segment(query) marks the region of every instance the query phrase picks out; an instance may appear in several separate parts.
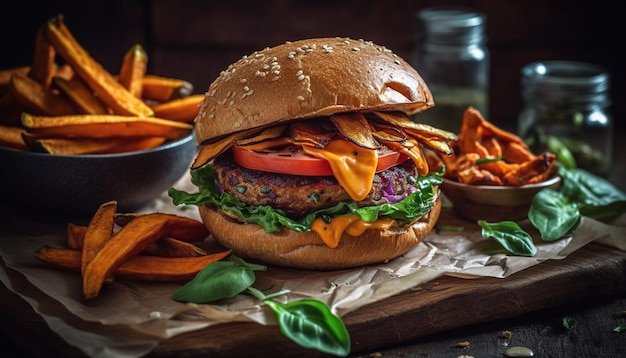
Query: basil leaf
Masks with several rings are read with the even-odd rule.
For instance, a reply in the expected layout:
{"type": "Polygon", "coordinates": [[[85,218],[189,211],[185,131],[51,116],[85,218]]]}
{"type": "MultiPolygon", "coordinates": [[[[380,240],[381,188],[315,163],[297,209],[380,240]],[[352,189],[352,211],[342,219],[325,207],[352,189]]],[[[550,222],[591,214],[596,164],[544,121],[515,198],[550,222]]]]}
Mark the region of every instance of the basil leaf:
{"type": "Polygon", "coordinates": [[[560,191],[572,201],[578,204],[581,215],[597,219],[605,218],[617,215],[626,212],[626,195],[618,189],[610,182],[583,169],[572,169],[570,170],[562,169],[558,172],[563,178],[563,184],[560,191]]]}
{"type": "Polygon", "coordinates": [[[621,332],[626,331],[626,324],[623,324],[619,325],[614,328],[613,329],[614,332],[619,332],[617,333],[621,332]]]}
{"type": "Polygon", "coordinates": [[[489,223],[483,220],[478,220],[478,224],[482,229],[482,236],[495,239],[497,241],[509,252],[515,255],[524,256],[533,256],[536,254],[537,250],[532,240],[532,237],[519,226],[516,222],[510,221],[505,221],[494,223],[489,223]]]}
{"type": "Polygon", "coordinates": [[[572,317],[567,316],[562,318],[562,324],[565,329],[570,330],[574,328],[575,327],[577,323],[576,319],[572,317]]]}
{"type": "Polygon", "coordinates": [[[296,343],[305,348],[318,350],[322,352],[339,356],[348,356],[351,346],[350,336],[342,320],[331,312],[327,305],[320,301],[313,299],[302,299],[283,304],[270,300],[263,301],[277,314],[280,329],[283,334],[296,343]]]}
{"type": "Polygon", "coordinates": [[[172,295],[172,299],[179,301],[199,303],[205,303],[215,301],[220,299],[233,297],[244,291],[254,283],[255,279],[255,266],[266,267],[258,265],[251,266],[245,265],[230,260],[228,261],[220,261],[209,264],[203,269],[190,281],[175,291],[172,295]]]}
{"type": "Polygon", "coordinates": [[[572,231],[580,222],[581,216],[577,205],[571,202],[567,196],[561,192],[550,189],[543,189],[534,196],[530,207],[528,217],[533,226],[539,230],[542,240],[547,241],[554,241],[564,236],[572,231]]]}

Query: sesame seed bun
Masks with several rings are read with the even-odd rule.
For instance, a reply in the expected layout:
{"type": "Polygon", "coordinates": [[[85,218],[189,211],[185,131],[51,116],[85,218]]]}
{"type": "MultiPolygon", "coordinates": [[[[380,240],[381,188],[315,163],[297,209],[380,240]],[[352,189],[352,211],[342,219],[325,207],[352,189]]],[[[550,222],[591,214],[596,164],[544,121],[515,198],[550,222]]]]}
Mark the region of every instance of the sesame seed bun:
{"type": "Polygon", "coordinates": [[[316,117],[342,112],[392,109],[411,115],[433,106],[434,102],[430,91],[417,71],[404,60],[386,48],[367,41],[342,38],[318,38],[287,43],[252,53],[231,65],[210,85],[195,121],[196,136],[199,143],[239,131],[297,119],[316,117]]]}
{"type": "Polygon", "coordinates": [[[430,212],[411,225],[400,228],[396,227],[388,230],[368,229],[358,237],[343,234],[337,247],[331,248],[322,242],[316,232],[307,232],[301,233],[286,229],[276,233],[266,233],[260,225],[236,222],[223,216],[219,211],[207,206],[199,207],[201,218],[213,236],[224,246],[230,248],[240,256],[250,259],[255,259],[267,264],[304,269],[325,270],[334,270],[358,267],[366,265],[386,262],[408,252],[431,232],[440,214],[442,200],[438,198],[430,212]]]}

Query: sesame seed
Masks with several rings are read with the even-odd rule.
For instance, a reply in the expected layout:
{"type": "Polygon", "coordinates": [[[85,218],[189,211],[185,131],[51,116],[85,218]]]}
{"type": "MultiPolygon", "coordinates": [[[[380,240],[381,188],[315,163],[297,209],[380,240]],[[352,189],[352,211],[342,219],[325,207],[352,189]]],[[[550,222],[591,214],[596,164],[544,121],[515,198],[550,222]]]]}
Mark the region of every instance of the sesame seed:
{"type": "Polygon", "coordinates": [[[296,72],[296,76],[301,76],[303,74],[303,70],[299,70],[296,72]]]}
{"type": "Polygon", "coordinates": [[[299,101],[303,101],[306,99],[302,96],[297,96],[297,100],[299,101]]]}
{"type": "Polygon", "coordinates": [[[356,47],[355,47],[352,48],[353,51],[358,51],[356,52],[360,51],[360,48],[356,47]]]}
{"type": "Polygon", "coordinates": [[[299,75],[298,78],[299,81],[301,81],[305,79],[305,76],[303,75],[299,75]]]}
{"type": "Polygon", "coordinates": [[[279,80],[280,77],[278,76],[276,76],[272,78],[272,81],[276,81],[279,80]]]}
{"type": "Polygon", "coordinates": [[[249,91],[251,89],[247,86],[245,86],[243,87],[245,91],[249,91]]]}
{"type": "Polygon", "coordinates": [[[239,82],[241,83],[245,83],[248,81],[244,78],[242,78],[242,80],[241,78],[239,82]]]}

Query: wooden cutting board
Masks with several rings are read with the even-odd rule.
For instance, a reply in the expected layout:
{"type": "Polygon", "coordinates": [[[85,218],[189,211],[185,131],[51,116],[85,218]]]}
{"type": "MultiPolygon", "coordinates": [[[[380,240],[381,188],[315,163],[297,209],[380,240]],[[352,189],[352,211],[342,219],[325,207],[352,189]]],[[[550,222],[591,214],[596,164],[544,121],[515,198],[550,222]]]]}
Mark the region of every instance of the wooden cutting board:
{"type": "MultiPolygon", "coordinates": [[[[352,354],[371,351],[382,347],[409,341],[436,333],[473,324],[517,316],[540,309],[562,305],[592,297],[606,296],[626,290],[626,253],[592,242],[562,260],[550,260],[517,273],[505,279],[492,278],[464,279],[445,276],[386,299],[366,306],[348,314],[343,319],[350,333],[352,341],[352,354]]],[[[254,323],[234,323],[215,326],[177,336],[163,342],[149,355],[153,357],[176,355],[221,357],[316,357],[327,356],[313,350],[303,349],[283,336],[277,326],[264,326],[254,323]]]]}

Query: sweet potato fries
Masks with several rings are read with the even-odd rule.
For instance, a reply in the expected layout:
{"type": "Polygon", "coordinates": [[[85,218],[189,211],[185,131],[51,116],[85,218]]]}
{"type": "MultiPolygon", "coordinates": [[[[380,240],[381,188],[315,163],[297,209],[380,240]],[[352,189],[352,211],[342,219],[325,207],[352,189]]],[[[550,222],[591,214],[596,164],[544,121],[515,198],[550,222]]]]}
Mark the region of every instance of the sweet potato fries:
{"type": "Polygon", "coordinates": [[[126,279],[171,282],[182,282],[190,280],[209,263],[223,259],[230,254],[231,250],[221,249],[209,253],[199,246],[208,237],[208,232],[203,223],[186,217],[162,213],[138,214],[116,214],[117,202],[111,201],[101,205],[87,226],[69,223],[67,233],[67,248],[43,246],[33,254],[38,260],[53,267],[75,271],[81,274],[84,299],[88,300],[96,298],[104,285],[118,278],[126,279]]]}
{"type": "Polygon", "coordinates": [[[521,138],[496,126],[484,118],[480,112],[473,107],[469,107],[464,113],[463,122],[457,141],[451,143],[454,153],[448,156],[442,155],[437,158],[429,157],[431,167],[438,168],[444,163],[446,167],[445,177],[462,183],[481,185],[518,186],[540,182],[549,178],[556,169],[554,165],[555,154],[547,152],[536,155],[530,152],[528,147],[521,138]]]}
{"type": "Polygon", "coordinates": [[[0,146],[19,150],[42,152],[59,155],[74,155],[116,153],[154,148],[169,140],[175,140],[190,134],[193,129],[192,123],[198,110],[198,105],[203,95],[193,95],[193,86],[188,81],[146,74],[148,57],[142,46],[136,44],[127,51],[122,59],[118,76],[109,72],[81,46],[65,24],[61,15],[49,20],[39,28],[36,34],[34,54],[30,65],[0,70],[0,133],[9,132],[10,134],[0,136],[0,146]],[[35,120],[46,125],[34,125],[35,120]]]}

